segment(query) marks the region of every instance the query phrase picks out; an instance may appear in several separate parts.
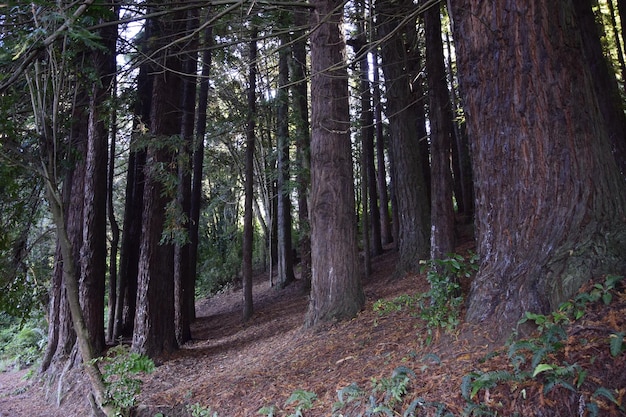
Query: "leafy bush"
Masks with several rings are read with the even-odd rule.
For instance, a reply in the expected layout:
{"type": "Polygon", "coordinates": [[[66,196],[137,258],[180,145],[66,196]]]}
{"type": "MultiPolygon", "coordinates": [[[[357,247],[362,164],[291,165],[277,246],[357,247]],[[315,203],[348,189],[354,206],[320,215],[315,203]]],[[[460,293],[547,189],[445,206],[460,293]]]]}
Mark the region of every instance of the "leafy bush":
{"type": "Polygon", "coordinates": [[[32,365],[41,357],[42,352],[46,345],[47,341],[47,333],[44,324],[41,320],[30,320],[22,324],[3,314],[2,327],[0,331],[0,356],[3,368],[12,367],[19,369],[23,369],[32,365]]]}
{"type": "Polygon", "coordinates": [[[107,395],[109,402],[115,409],[118,416],[125,416],[129,414],[129,409],[135,405],[137,397],[140,394],[143,381],[136,376],[142,373],[151,373],[155,368],[154,362],[148,357],[129,351],[128,347],[123,345],[119,345],[110,349],[106,357],[95,360],[102,363],[102,371],[107,391],[107,395]]]}
{"type": "Polygon", "coordinates": [[[422,272],[426,272],[426,277],[430,285],[430,290],[426,293],[410,295],[405,293],[391,300],[377,300],[372,307],[380,316],[405,309],[415,312],[417,316],[424,320],[428,329],[427,344],[432,341],[433,330],[440,328],[449,331],[453,330],[459,323],[460,308],[463,302],[459,280],[464,277],[469,277],[478,270],[478,256],[472,253],[466,258],[458,254],[450,254],[444,259],[421,261],[423,265],[422,272]]]}

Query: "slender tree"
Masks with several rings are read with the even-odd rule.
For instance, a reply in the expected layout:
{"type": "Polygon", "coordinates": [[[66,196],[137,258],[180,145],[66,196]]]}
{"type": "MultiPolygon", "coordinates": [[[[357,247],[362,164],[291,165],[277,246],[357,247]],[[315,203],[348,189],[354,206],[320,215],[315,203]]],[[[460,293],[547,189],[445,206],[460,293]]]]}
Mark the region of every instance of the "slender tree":
{"type": "Polygon", "coordinates": [[[449,253],[453,252],[455,248],[455,241],[452,175],[451,171],[452,117],[451,105],[447,86],[441,30],[440,6],[436,3],[424,12],[425,35],[426,45],[426,66],[428,82],[429,112],[431,151],[431,188],[432,192],[431,205],[431,225],[430,253],[431,259],[442,259],[449,253]]]}
{"type": "Polygon", "coordinates": [[[584,53],[572,1],[557,2],[542,0],[527,4],[467,0],[451,2],[459,74],[471,141],[476,190],[476,220],[480,269],[472,284],[467,317],[472,322],[490,323],[502,334],[507,334],[525,311],[546,312],[555,308],[590,278],[605,273],[623,273],[626,269],[626,185],[613,156],[587,63],[579,57],[584,53]]]}
{"type": "MultiPolygon", "coordinates": [[[[290,54],[289,37],[286,33],[280,36],[278,86],[277,100],[278,104],[277,115],[277,163],[278,167],[277,184],[277,227],[278,249],[278,287],[283,288],[295,281],[293,264],[291,206],[290,191],[290,172],[289,149],[290,145],[289,128],[289,58],[290,54]]],[[[281,16],[281,22],[285,20],[286,16],[281,16]]]]}
{"type": "Polygon", "coordinates": [[[354,195],[351,149],[349,134],[350,125],[348,95],[347,71],[344,62],[345,42],[342,30],[342,2],[335,0],[313,0],[311,44],[311,112],[312,129],[311,146],[311,225],[312,285],[309,305],[305,320],[307,327],[326,321],[354,317],[364,304],[364,295],[359,274],[357,254],[354,195]]]}
{"type": "Polygon", "coordinates": [[[308,195],[310,179],[310,134],[307,73],[307,55],[306,48],[307,40],[304,29],[307,21],[308,9],[299,9],[294,11],[294,34],[295,38],[293,42],[293,57],[291,70],[294,120],[295,128],[296,160],[296,177],[298,200],[298,211],[299,239],[298,246],[300,257],[300,279],[304,280],[304,288],[310,288],[311,278],[311,253],[310,230],[308,207],[308,195]]]}
{"type": "Polygon", "coordinates": [[[182,344],[191,339],[190,323],[192,319],[189,312],[195,307],[187,305],[193,298],[188,296],[189,292],[195,291],[193,278],[190,273],[190,240],[189,240],[192,178],[192,164],[197,86],[197,68],[198,64],[197,51],[199,43],[196,31],[199,23],[198,12],[197,8],[191,8],[187,12],[185,36],[189,38],[185,48],[189,51],[184,54],[182,66],[184,75],[183,82],[183,92],[181,101],[182,115],[181,130],[180,135],[183,142],[183,149],[179,152],[178,165],[178,179],[177,202],[182,215],[179,221],[182,234],[175,244],[174,262],[175,302],[175,312],[176,334],[178,343],[182,344]]]}
{"type": "MultiPolygon", "coordinates": [[[[204,156],[204,139],[207,127],[207,119],[208,97],[212,58],[213,32],[213,25],[208,25],[204,32],[202,41],[204,46],[202,57],[202,66],[198,99],[198,114],[196,122],[195,137],[193,153],[193,172],[190,207],[189,226],[189,272],[190,276],[193,281],[193,288],[195,289],[197,271],[198,255],[200,213],[202,200],[202,187],[204,156]]],[[[188,298],[186,304],[189,309],[188,313],[191,320],[195,319],[195,291],[191,291],[186,294],[188,298]]],[[[210,13],[207,11],[207,21],[210,17],[210,13]]]]}
{"type": "Polygon", "coordinates": [[[251,318],[253,313],[253,295],[252,290],[253,284],[252,280],[253,276],[252,264],[253,260],[253,200],[254,186],[253,170],[255,142],[256,92],[257,64],[257,42],[258,30],[255,26],[251,32],[251,39],[248,54],[249,66],[247,100],[248,112],[247,116],[246,137],[244,190],[245,195],[244,210],[243,253],[242,277],[243,291],[243,319],[245,321],[251,318]]]}
{"type": "Polygon", "coordinates": [[[378,53],[376,49],[373,52],[372,68],[373,76],[373,99],[376,143],[376,174],[377,194],[380,198],[380,202],[379,206],[381,227],[381,244],[390,244],[393,240],[393,235],[389,210],[389,196],[387,182],[387,170],[385,158],[385,137],[383,127],[383,107],[381,99],[380,78],[380,72],[378,62],[378,53]]]}

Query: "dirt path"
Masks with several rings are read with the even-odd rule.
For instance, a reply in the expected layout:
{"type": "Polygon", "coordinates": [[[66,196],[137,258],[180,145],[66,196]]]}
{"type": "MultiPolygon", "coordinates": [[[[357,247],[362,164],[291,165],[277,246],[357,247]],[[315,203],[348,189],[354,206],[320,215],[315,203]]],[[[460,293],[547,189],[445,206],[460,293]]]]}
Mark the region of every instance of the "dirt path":
{"type": "MultiPolygon", "coordinates": [[[[189,405],[197,404],[205,410],[210,409],[220,417],[257,416],[261,407],[275,405],[284,416],[294,412],[293,407],[285,406],[286,399],[297,389],[317,394],[313,409],[303,413],[307,417],[329,416],[337,397],[337,391],[353,383],[371,391],[372,379],[388,378],[396,367],[402,365],[415,371],[416,377],[410,388],[410,397],[443,403],[455,415],[462,415],[466,402],[461,395],[462,378],[473,371],[511,370],[506,350],[484,361],[485,355],[497,347],[489,338],[490,330],[462,324],[454,334],[436,334],[432,344],[425,345],[424,324],[406,311],[380,316],[373,311],[372,304],[378,299],[426,291],[427,283],[423,276],[408,276],[401,280],[389,281],[396,262],[396,254],[389,252],[375,259],[372,276],[364,282],[367,303],[363,311],[353,320],[327,325],[314,331],[301,328],[308,301],[298,282],[281,291],[270,287],[266,276],[257,276],[254,288],[255,315],[248,323],[241,323],[242,295],[240,290],[228,292],[197,304],[197,320],[192,327],[193,340],[163,362],[152,374],[146,376],[136,416],[153,417],[158,413],[166,417],[190,416],[189,405]]],[[[564,352],[544,358],[552,363],[575,362],[589,370],[583,390],[588,401],[597,386],[610,388],[619,402],[626,401],[626,353],[613,358],[608,353],[606,336],[592,333],[604,328],[626,332],[626,290],[623,285],[613,305],[590,308],[584,322],[571,328],[564,352]]],[[[46,416],[51,417],[88,416],[85,382],[75,381],[72,390],[64,393],[64,399],[60,407],[46,399],[55,398],[56,390],[35,380],[22,381],[25,371],[0,374],[0,417],[46,416]]],[[[542,394],[546,380],[539,377],[520,385],[510,386],[506,384],[478,392],[478,398],[499,408],[499,415],[513,415],[513,410],[525,416],[540,415],[538,409],[549,408],[542,416],[574,416],[573,405],[580,399],[565,388],[555,388],[548,397],[542,394]],[[518,394],[524,391],[524,401],[518,394]]],[[[599,415],[624,416],[621,410],[605,401],[599,415]]]]}

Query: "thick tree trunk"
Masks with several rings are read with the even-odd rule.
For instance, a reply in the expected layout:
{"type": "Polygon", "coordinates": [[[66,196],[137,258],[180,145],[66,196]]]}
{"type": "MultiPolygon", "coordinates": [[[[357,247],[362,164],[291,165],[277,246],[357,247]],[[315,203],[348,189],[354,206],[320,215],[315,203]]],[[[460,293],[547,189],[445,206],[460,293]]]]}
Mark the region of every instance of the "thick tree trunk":
{"type": "Polygon", "coordinates": [[[386,112],[389,119],[391,156],[393,161],[393,184],[399,217],[397,226],[399,231],[398,242],[399,258],[396,275],[401,276],[407,273],[420,271],[419,260],[429,258],[430,224],[430,205],[427,186],[424,175],[423,156],[420,151],[420,141],[426,138],[422,89],[420,85],[419,74],[421,68],[415,21],[401,24],[403,20],[415,10],[415,6],[411,0],[402,0],[398,2],[383,2],[377,4],[378,28],[379,39],[385,39],[381,46],[387,96],[387,107],[386,112]]]}
{"type": "Polygon", "coordinates": [[[257,50],[257,31],[255,27],[251,34],[251,40],[249,44],[249,83],[247,96],[248,114],[246,133],[245,168],[244,191],[245,195],[244,208],[244,223],[242,252],[243,252],[242,268],[243,300],[243,320],[246,321],[252,317],[253,311],[253,295],[252,291],[253,285],[253,267],[252,263],[253,259],[253,194],[254,190],[253,183],[255,139],[256,97],[256,82],[257,70],[256,66],[257,50]]]}
{"type": "Polygon", "coordinates": [[[362,289],[358,265],[356,237],[354,192],[350,138],[349,133],[350,127],[347,74],[344,62],[345,42],[342,31],[342,2],[335,0],[315,0],[313,3],[311,43],[312,82],[311,194],[312,285],[309,305],[305,320],[306,326],[313,326],[321,322],[354,317],[364,304],[364,294],[362,289]]]}
{"type": "Polygon", "coordinates": [[[431,243],[430,253],[431,259],[442,259],[448,254],[455,250],[455,240],[452,175],[451,170],[452,114],[446,78],[441,30],[440,9],[434,6],[424,12],[426,47],[426,66],[428,81],[429,112],[431,147],[431,187],[432,191],[431,206],[431,243]]]}
{"type": "MultiPolygon", "coordinates": [[[[137,304],[132,347],[134,351],[155,358],[172,352],[178,347],[175,331],[174,286],[174,248],[171,239],[166,236],[166,221],[171,222],[170,213],[166,213],[166,207],[175,197],[175,190],[165,188],[164,179],[176,174],[176,156],[171,141],[180,134],[181,127],[180,96],[182,85],[180,74],[183,68],[180,59],[171,48],[163,48],[155,58],[160,68],[166,70],[154,75],[150,124],[151,142],[147,147],[143,201],[142,227],[138,279],[137,304]]],[[[155,29],[154,33],[159,40],[155,47],[168,45],[176,31],[176,26],[182,17],[181,13],[171,13],[163,17],[154,19],[155,29]]],[[[166,2],[161,6],[165,9],[171,7],[174,3],[166,2]]]]}
{"type": "Polygon", "coordinates": [[[590,278],[605,273],[626,273],[626,185],[615,162],[588,68],[580,57],[583,53],[580,35],[570,1],[555,2],[548,0],[525,3],[467,0],[451,2],[459,72],[471,143],[476,189],[476,219],[480,270],[472,285],[467,316],[469,321],[490,323],[504,335],[508,333],[525,311],[546,312],[555,308],[590,278]]]}
{"type": "Polygon", "coordinates": [[[83,219],[83,233],[82,246],[80,250],[80,298],[86,325],[89,331],[94,356],[99,356],[103,351],[105,346],[104,329],[104,301],[106,266],[106,193],[101,190],[106,190],[107,130],[104,124],[104,117],[100,111],[98,100],[102,100],[106,92],[97,86],[91,98],[89,119],[88,138],[85,168],[83,219]]]}

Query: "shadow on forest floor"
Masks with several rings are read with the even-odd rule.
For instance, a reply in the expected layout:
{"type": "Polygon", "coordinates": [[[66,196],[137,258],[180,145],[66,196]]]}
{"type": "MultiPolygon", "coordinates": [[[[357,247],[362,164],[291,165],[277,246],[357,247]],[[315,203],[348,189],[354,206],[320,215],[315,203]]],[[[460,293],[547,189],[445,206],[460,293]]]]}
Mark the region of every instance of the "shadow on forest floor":
{"type": "MultiPolygon", "coordinates": [[[[267,274],[256,276],[254,288],[254,316],[248,323],[242,323],[242,290],[233,290],[197,303],[197,319],[192,328],[193,340],[163,362],[155,372],[145,377],[137,416],[191,416],[188,406],[197,403],[203,411],[210,409],[220,417],[255,416],[262,407],[276,405],[276,416],[293,415],[297,403],[285,407],[286,400],[297,390],[316,393],[312,409],[303,411],[303,416],[331,416],[338,391],[356,382],[367,394],[365,402],[343,410],[345,416],[356,416],[365,411],[368,395],[382,402],[385,392],[372,391],[372,381],[386,381],[400,365],[412,371],[406,394],[395,406],[396,412],[421,405],[414,415],[471,415],[574,416],[593,416],[593,408],[585,405],[594,401],[601,416],[626,415],[618,406],[626,402],[626,353],[610,354],[611,335],[626,333],[626,292],[622,282],[609,307],[601,303],[590,305],[584,318],[568,326],[557,350],[544,352],[541,360],[548,366],[538,377],[523,379],[510,360],[511,350],[490,340],[490,329],[462,323],[454,334],[436,333],[432,344],[425,345],[425,323],[405,310],[380,316],[371,307],[376,300],[427,291],[427,281],[421,274],[390,281],[398,257],[394,252],[389,251],[373,260],[373,274],[363,283],[367,299],[365,309],[354,320],[326,325],[312,331],[302,328],[308,300],[298,281],[282,291],[270,287],[267,274]],[[562,375],[564,384],[557,383],[547,391],[551,380],[567,364],[580,366],[587,374],[562,375]],[[462,395],[465,376],[465,390],[484,384],[469,400],[462,395]],[[490,409],[493,414],[478,414],[479,406],[490,409]]],[[[0,374],[0,416],[78,416],[87,409],[84,395],[68,395],[59,409],[42,400],[46,389],[36,382],[24,383],[17,390],[20,373],[0,374]]],[[[530,365],[533,355],[531,343],[529,350],[518,349],[530,365]]]]}

